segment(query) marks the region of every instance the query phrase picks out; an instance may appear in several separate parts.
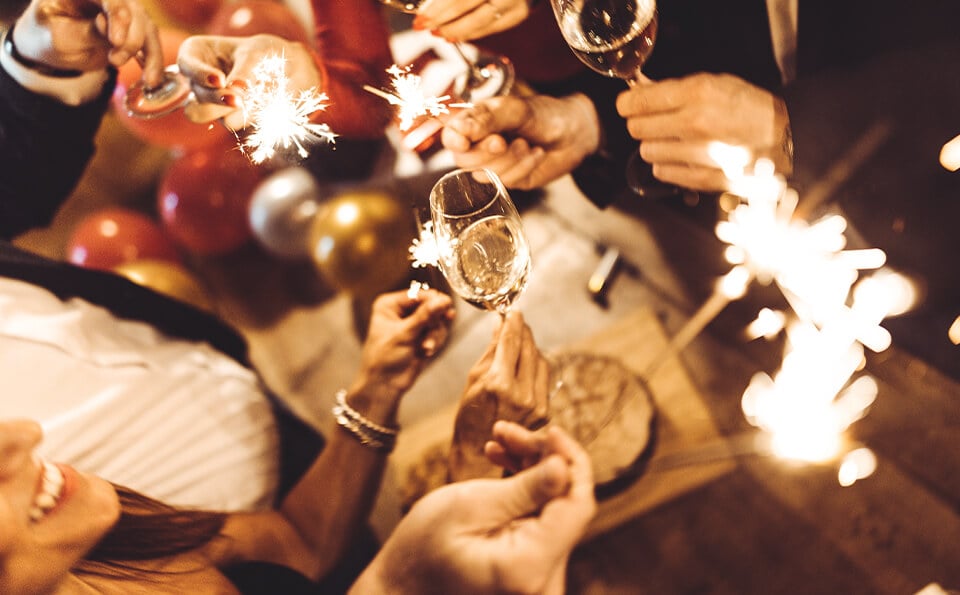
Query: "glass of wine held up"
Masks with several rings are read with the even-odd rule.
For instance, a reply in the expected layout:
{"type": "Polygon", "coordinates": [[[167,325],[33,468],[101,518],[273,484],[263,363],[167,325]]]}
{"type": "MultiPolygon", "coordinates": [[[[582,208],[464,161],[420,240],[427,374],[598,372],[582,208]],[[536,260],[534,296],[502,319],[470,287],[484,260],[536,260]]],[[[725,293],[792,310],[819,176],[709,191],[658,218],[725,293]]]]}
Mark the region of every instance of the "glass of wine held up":
{"type": "Polygon", "coordinates": [[[458,169],[444,175],[434,186],[430,195],[431,218],[438,247],[439,267],[453,290],[468,303],[505,315],[526,286],[531,266],[531,254],[519,214],[504,185],[494,173],[485,169],[466,170],[458,169]]]}
{"type": "MultiPolygon", "coordinates": [[[[475,61],[469,58],[460,42],[451,42],[451,45],[467,67],[465,73],[455,81],[453,93],[459,101],[472,102],[509,93],[515,80],[515,72],[512,64],[507,57],[480,51],[475,61]]],[[[407,14],[416,14],[424,0],[379,0],[382,4],[407,14]]]]}
{"type": "MultiPolygon", "coordinates": [[[[591,69],[605,76],[624,79],[631,87],[645,80],[640,70],[653,51],[658,29],[658,16],[655,0],[551,0],[551,5],[563,37],[577,58],[591,69]]],[[[638,195],[655,197],[676,194],[680,190],[676,187],[656,180],[652,173],[652,167],[640,158],[639,152],[634,152],[628,162],[626,173],[628,184],[638,195]]]]}

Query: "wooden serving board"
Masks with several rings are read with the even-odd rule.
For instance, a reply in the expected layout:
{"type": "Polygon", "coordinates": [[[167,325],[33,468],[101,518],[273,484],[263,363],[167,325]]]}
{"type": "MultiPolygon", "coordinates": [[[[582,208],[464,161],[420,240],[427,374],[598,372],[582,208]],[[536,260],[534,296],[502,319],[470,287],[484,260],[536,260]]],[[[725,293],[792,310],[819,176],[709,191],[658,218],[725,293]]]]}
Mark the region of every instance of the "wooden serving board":
{"type": "MultiPolygon", "coordinates": [[[[597,514],[588,531],[588,539],[733,470],[734,461],[726,459],[672,468],[658,467],[658,462],[705,445],[716,444],[720,437],[708,411],[677,358],[666,359],[649,378],[639,378],[640,373],[667,347],[667,336],[652,310],[641,308],[609,328],[584,341],[564,349],[562,353],[588,353],[615,359],[635,374],[653,402],[652,440],[643,456],[641,471],[635,478],[626,477],[610,496],[601,495],[597,514]]],[[[446,474],[446,454],[451,437],[456,407],[454,403],[407,427],[401,432],[396,449],[390,458],[386,488],[397,491],[394,497],[380,500],[396,508],[396,521],[414,499],[441,483],[446,474]]],[[[622,447],[627,453],[591,452],[597,474],[607,479],[610,469],[603,464],[607,458],[618,460],[620,466],[625,458],[633,458],[644,450],[647,431],[615,420],[602,430],[617,433],[615,437],[598,438],[595,442],[608,450],[623,436],[622,447]]],[[[651,426],[649,418],[635,406],[624,408],[626,419],[651,426]]],[[[390,529],[380,526],[379,533],[390,529]]]]}

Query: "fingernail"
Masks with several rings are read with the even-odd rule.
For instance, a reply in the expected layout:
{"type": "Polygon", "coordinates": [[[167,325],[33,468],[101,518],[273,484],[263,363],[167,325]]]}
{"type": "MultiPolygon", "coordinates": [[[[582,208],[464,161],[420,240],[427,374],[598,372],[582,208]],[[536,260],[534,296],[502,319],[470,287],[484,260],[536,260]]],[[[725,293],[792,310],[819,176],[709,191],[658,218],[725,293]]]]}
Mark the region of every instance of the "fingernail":
{"type": "Polygon", "coordinates": [[[238,104],[236,96],[232,94],[224,94],[219,97],[220,102],[225,105],[232,107],[237,107],[238,104]]]}
{"type": "Polygon", "coordinates": [[[216,88],[222,87],[223,83],[221,77],[216,74],[209,74],[206,79],[209,86],[216,88]]]}

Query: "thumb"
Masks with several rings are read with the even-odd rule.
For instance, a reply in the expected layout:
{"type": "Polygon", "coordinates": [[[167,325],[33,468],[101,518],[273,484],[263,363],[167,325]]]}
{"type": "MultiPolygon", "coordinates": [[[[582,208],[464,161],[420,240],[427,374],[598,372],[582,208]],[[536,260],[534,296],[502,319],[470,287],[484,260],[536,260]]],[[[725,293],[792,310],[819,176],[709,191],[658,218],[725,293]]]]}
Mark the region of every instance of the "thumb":
{"type": "Polygon", "coordinates": [[[509,478],[500,480],[497,487],[500,493],[496,499],[499,503],[498,512],[503,515],[506,522],[527,516],[537,512],[551,500],[566,493],[570,484],[570,475],[567,463],[559,455],[551,455],[533,466],[509,478]]]}

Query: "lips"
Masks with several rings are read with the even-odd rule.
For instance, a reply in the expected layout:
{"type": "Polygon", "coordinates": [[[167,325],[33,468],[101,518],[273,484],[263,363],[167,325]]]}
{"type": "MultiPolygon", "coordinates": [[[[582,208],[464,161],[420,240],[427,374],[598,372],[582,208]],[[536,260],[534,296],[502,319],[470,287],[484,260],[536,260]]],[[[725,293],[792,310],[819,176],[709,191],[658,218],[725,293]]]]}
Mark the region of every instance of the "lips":
{"type": "Polygon", "coordinates": [[[56,507],[62,495],[65,482],[64,474],[56,465],[43,461],[42,466],[42,474],[39,489],[32,502],[29,513],[30,520],[35,523],[40,521],[56,507]]]}

